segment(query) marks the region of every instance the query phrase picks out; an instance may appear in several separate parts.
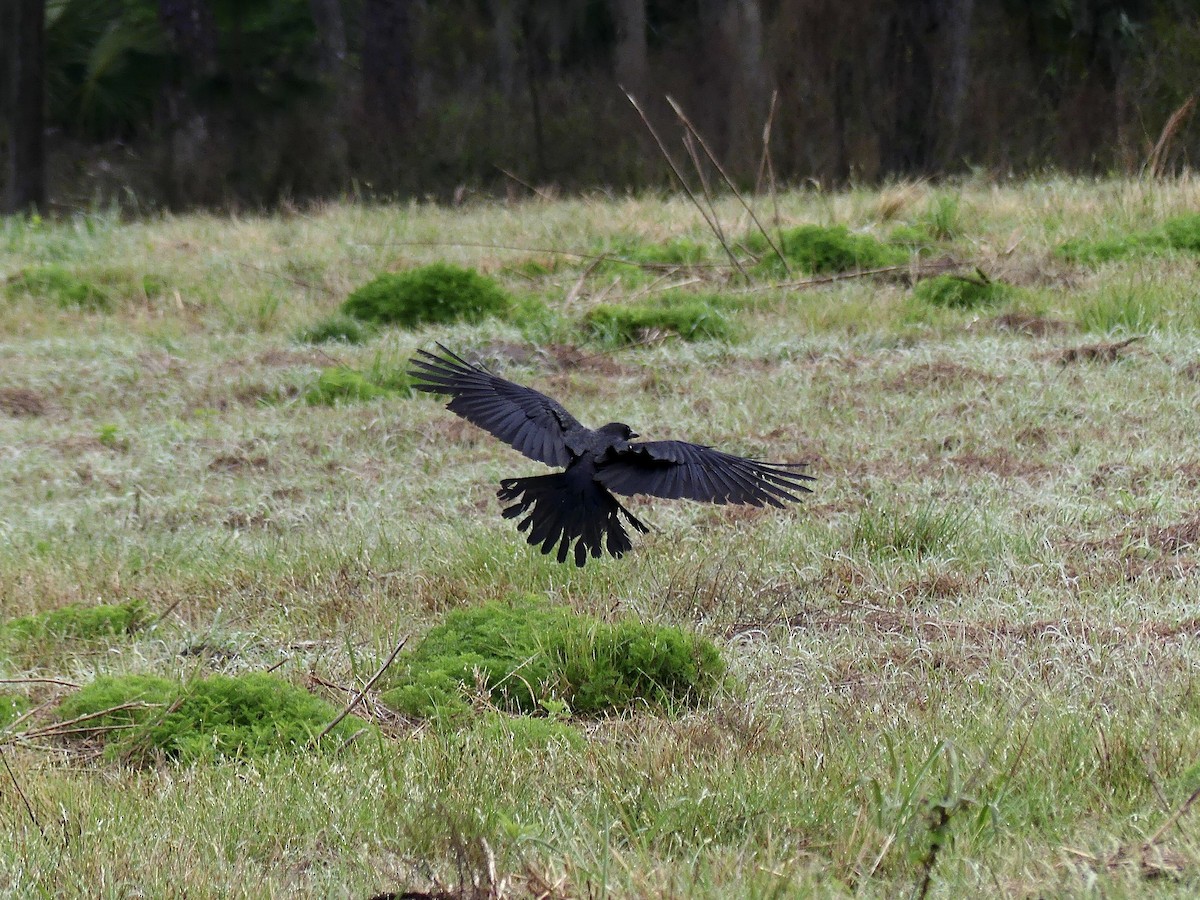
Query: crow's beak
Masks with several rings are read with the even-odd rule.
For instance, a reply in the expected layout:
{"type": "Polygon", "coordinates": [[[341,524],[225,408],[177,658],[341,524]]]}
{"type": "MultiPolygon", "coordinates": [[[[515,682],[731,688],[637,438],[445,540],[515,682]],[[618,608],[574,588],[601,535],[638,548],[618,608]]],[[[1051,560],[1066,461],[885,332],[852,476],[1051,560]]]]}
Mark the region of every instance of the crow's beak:
{"type": "Polygon", "coordinates": [[[631,439],[636,438],[640,436],[637,432],[630,431],[629,438],[631,439]]]}

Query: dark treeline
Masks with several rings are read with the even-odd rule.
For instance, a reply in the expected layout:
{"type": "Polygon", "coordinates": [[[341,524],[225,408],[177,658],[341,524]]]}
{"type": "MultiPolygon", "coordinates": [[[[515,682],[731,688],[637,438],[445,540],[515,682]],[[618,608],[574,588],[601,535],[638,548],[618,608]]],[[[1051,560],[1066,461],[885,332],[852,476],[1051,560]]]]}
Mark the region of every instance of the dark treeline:
{"type": "MultiPolygon", "coordinates": [[[[68,205],[117,198],[143,206],[256,205],[346,194],[450,197],[457,191],[533,185],[639,187],[667,184],[668,170],[640,118],[617,85],[633,93],[676,148],[680,127],[664,98],[674,96],[736,180],[752,185],[761,165],[764,129],[774,101],[770,146],[776,177],[832,184],[952,173],[976,167],[998,175],[1050,167],[1080,173],[1135,171],[1144,164],[1168,120],[1200,86],[1200,0],[558,0],[9,0],[0,0],[0,125],[8,209],[40,204],[42,171],[52,200],[68,205]]],[[[1186,165],[1200,138],[1191,116],[1179,115],[1171,140],[1154,160],[1160,172],[1186,165]]]]}

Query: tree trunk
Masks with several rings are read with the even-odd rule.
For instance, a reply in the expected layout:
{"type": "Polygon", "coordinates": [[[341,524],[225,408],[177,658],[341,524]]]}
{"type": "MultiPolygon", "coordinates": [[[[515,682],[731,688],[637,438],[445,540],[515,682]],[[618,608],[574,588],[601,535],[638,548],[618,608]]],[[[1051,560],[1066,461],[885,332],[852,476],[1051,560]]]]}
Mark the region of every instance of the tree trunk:
{"type": "Polygon", "coordinates": [[[624,89],[645,102],[645,98],[640,97],[647,84],[647,71],[648,67],[646,5],[645,0],[613,0],[612,11],[616,27],[616,42],[614,64],[617,81],[624,89]]]}
{"type": "Polygon", "coordinates": [[[200,90],[217,70],[217,31],[215,21],[206,0],[159,0],[159,15],[168,45],[174,56],[173,70],[165,83],[163,102],[163,116],[167,137],[165,145],[166,158],[163,165],[164,189],[169,205],[176,208],[196,203],[208,203],[218,201],[222,178],[215,151],[221,149],[212,134],[213,124],[205,106],[199,99],[200,90]]]}
{"type": "Polygon", "coordinates": [[[415,114],[413,84],[412,32],[413,20],[411,0],[366,0],[363,13],[364,36],[362,54],[363,102],[367,117],[375,124],[385,127],[390,134],[400,134],[406,130],[415,114]]]}
{"type": "Polygon", "coordinates": [[[4,198],[4,212],[14,213],[43,209],[46,202],[44,125],[45,86],[44,77],[44,34],[45,0],[6,0],[0,27],[6,36],[4,80],[6,97],[4,102],[8,128],[7,183],[4,198]]]}
{"type": "Polygon", "coordinates": [[[346,71],[347,42],[340,0],[310,0],[310,8],[316,32],[317,70],[325,94],[321,102],[319,132],[324,143],[324,155],[330,181],[335,189],[344,189],[349,175],[348,146],[346,135],[346,116],[348,95],[346,71]]]}

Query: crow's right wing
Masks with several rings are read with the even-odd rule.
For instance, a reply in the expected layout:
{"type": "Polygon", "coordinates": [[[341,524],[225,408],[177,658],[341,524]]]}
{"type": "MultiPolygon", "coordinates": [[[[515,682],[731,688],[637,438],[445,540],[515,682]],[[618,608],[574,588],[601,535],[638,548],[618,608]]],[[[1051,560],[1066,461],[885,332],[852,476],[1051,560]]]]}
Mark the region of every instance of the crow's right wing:
{"type": "Polygon", "coordinates": [[[409,374],[419,381],[412,386],[417,390],[450,395],[448,409],[505,442],[532,459],[551,465],[566,466],[572,459],[564,441],[568,432],[584,427],[557,402],[540,392],[511,382],[469,363],[438,343],[443,357],[423,350],[411,361],[409,374]]]}

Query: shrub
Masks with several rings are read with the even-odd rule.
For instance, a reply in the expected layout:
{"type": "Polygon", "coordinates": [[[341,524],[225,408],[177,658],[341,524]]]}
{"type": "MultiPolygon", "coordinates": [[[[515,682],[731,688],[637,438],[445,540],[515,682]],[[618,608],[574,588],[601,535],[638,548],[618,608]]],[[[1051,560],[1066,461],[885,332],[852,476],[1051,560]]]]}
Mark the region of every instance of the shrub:
{"type": "MultiPolygon", "coordinates": [[[[88,720],[90,726],[114,730],[97,732],[105,737],[106,753],[145,762],[157,755],[184,762],[226,757],[246,759],[302,750],[339,714],[337,708],[280,678],[263,672],[234,676],[217,675],[182,684],[144,674],[101,678],[70,696],[58,708],[61,721],[96,713],[105,714],[88,720]],[[105,713],[115,707],[133,703],[145,704],[105,713]]],[[[347,718],[331,733],[346,740],[363,725],[360,720],[347,718]]]]}
{"type": "Polygon", "coordinates": [[[14,637],[25,640],[52,638],[94,639],[113,635],[131,633],[149,621],[149,611],[144,601],[132,600],[121,604],[88,606],[73,604],[49,612],[13,619],[6,624],[5,630],[14,637]]]}
{"type": "Polygon", "coordinates": [[[717,649],[708,640],[676,628],[651,626],[632,620],[609,624],[559,608],[518,600],[510,604],[496,603],[451,612],[442,625],[433,628],[406,659],[382,699],[391,707],[411,715],[426,716],[467,711],[465,695],[479,682],[487,692],[491,703],[508,712],[522,713],[566,709],[582,715],[600,715],[646,704],[673,709],[707,700],[722,679],[724,668],[717,649]]]}
{"type": "Polygon", "coordinates": [[[478,321],[486,317],[507,315],[512,307],[512,300],[494,281],[472,270],[439,263],[400,273],[381,275],[354,291],[342,306],[343,312],[357,319],[378,324],[397,325],[408,328],[427,323],[447,323],[461,320],[478,321]]]}
{"type": "Polygon", "coordinates": [[[1190,214],[1171,219],[1165,222],[1162,227],[1162,231],[1166,244],[1171,248],[1200,253],[1200,214],[1190,214]]]}
{"type": "MultiPolygon", "coordinates": [[[[826,227],[815,225],[804,225],[779,233],[776,244],[790,263],[807,274],[825,274],[895,265],[905,262],[909,256],[903,249],[886,245],[868,235],[851,233],[845,226],[826,227]]],[[[757,269],[775,272],[781,268],[777,257],[762,233],[755,233],[746,238],[746,245],[762,257],[757,269]]]]}
{"type": "Polygon", "coordinates": [[[735,336],[731,320],[708,299],[687,295],[627,305],[603,304],[589,311],[585,319],[586,324],[593,334],[604,343],[619,344],[634,342],[655,331],[674,333],[689,341],[712,339],[729,340],[735,336]]]}
{"type": "Polygon", "coordinates": [[[26,269],[8,281],[7,292],[11,297],[24,292],[32,297],[50,299],[62,308],[75,307],[96,310],[109,309],[111,302],[108,292],[100,286],[81,279],[65,268],[57,265],[51,265],[26,269]]]}
{"type": "Polygon", "coordinates": [[[373,328],[367,323],[362,322],[344,314],[334,314],[299,332],[296,339],[301,343],[316,344],[338,341],[349,344],[362,344],[372,336],[373,328]]]}
{"type": "Polygon", "coordinates": [[[918,282],[913,289],[913,295],[919,299],[936,306],[966,309],[972,309],[997,303],[1011,296],[1013,292],[1012,286],[1000,282],[950,275],[940,275],[918,282]]]}

